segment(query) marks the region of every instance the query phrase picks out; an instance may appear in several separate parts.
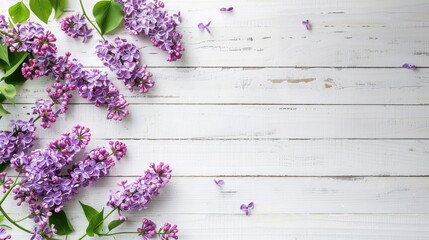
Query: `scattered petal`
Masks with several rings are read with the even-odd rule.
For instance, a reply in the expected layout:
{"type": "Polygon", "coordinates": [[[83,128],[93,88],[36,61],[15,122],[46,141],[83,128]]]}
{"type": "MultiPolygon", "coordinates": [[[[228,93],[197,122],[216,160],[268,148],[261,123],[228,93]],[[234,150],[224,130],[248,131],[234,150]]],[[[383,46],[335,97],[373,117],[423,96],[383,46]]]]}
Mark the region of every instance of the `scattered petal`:
{"type": "Polygon", "coordinates": [[[227,7],[229,8],[222,7],[220,10],[220,11],[227,12],[233,11],[234,8],[232,7],[227,7]]]}
{"type": "Polygon", "coordinates": [[[306,28],[309,32],[311,29],[311,25],[308,19],[304,21],[302,21],[303,26],[304,24],[306,28]]]}
{"type": "Polygon", "coordinates": [[[201,31],[207,30],[208,33],[210,33],[210,31],[208,27],[210,26],[211,22],[212,21],[208,22],[205,26],[205,24],[201,23],[198,24],[198,27],[200,30],[201,31]]]}
{"type": "Polygon", "coordinates": [[[218,180],[214,179],[215,184],[218,186],[220,186],[224,184],[224,181],[221,179],[218,180]]]}
{"type": "Polygon", "coordinates": [[[404,63],[402,67],[408,69],[412,70],[416,70],[418,68],[414,65],[405,63],[405,65],[404,63]]]}
{"type": "Polygon", "coordinates": [[[244,204],[243,203],[240,207],[241,210],[245,212],[246,215],[250,215],[250,209],[251,211],[254,207],[254,203],[252,202],[251,201],[248,205],[244,204]]]}

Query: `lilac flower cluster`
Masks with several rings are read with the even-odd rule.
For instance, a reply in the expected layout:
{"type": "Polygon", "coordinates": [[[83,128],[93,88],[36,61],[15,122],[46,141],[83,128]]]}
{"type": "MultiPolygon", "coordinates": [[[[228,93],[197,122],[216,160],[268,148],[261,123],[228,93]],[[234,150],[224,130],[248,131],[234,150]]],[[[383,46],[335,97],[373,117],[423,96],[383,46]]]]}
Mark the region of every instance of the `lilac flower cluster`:
{"type": "Polygon", "coordinates": [[[176,29],[179,24],[180,24],[181,20],[180,12],[176,14],[170,15],[164,9],[164,2],[157,0],[115,0],[123,6],[123,10],[125,14],[124,19],[124,27],[129,30],[130,34],[137,35],[141,33],[149,37],[153,45],[167,52],[169,56],[168,56],[167,61],[175,61],[181,58],[184,50],[181,43],[182,35],[176,29]]]}
{"type": "Polygon", "coordinates": [[[146,93],[154,85],[154,81],[151,78],[153,73],[146,71],[147,66],[145,65],[139,66],[140,62],[140,53],[138,48],[133,44],[126,41],[128,40],[116,37],[112,43],[106,40],[100,41],[96,48],[97,55],[102,61],[104,65],[110,68],[110,70],[115,71],[118,79],[124,82],[125,86],[132,91],[134,87],[138,88],[140,93],[146,93]]]}
{"type": "Polygon", "coordinates": [[[126,154],[127,149],[124,143],[114,142],[110,143],[111,154],[105,147],[98,147],[89,152],[85,158],[70,166],[76,154],[87,146],[90,140],[91,135],[88,128],[77,125],[73,129],[71,133],[67,132],[63,133],[62,137],[49,143],[46,148],[33,151],[30,155],[19,154],[14,156],[11,160],[12,166],[24,176],[20,184],[12,190],[15,194],[14,199],[18,200],[18,206],[24,202],[28,203],[30,207],[31,217],[35,222],[39,223],[39,227],[35,231],[35,235],[49,236],[53,230],[47,224],[49,216],[51,216],[53,211],[58,212],[63,208],[64,204],[77,194],[79,189],[90,185],[100,178],[109,174],[110,169],[116,164],[111,155],[114,155],[118,161],[126,154]],[[62,169],[69,166],[68,175],[62,169]]]}
{"type": "Polygon", "coordinates": [[[11,131],[0,131],[0,163],[4,163],[9,161],[14,155],[19,153],[32,147],[33,146],[33,142],[35,138],[35,132],[36,128],[33,123],[32,119],[29,121],[20,121],[22,120],[15,121],[11,121],[10,125],[12,129],[11,131]]]}
{"type": "MultiPolygon", "coordinates": [[[[138,178],[132,183],[128,184],[126,180],[120,182],[119,185],[123,188],[121,191],[117,191],[111,194],[109,201],[108,200],[107,205],[113,208],[118,208],[120,215],[122,210],[123,211],[129,211],[146,209],[149,203],[153,198],[159,194],[159,189],[163,188],[169,181],[171,177],[171,171],[169,165],[161,162],[157,167],[154,163],[150,163],[150,168],[145,171],[145,175],[138,178]]],[[[121,220],[125,220],[125,216],[119,215],[121,220]]]]}
{"type": "Polygon", "coordinates": [[[61,29],[69,36],[73,38],[83,38],[84,43],[88,41],[92,36],[92,29],[89,29],[87,24],[86,19],[83,15],[77,14],[76,15],[68,16],[62,19],[61,22],[61,29]]]}
{"type": "MultiPolygon", "coordinates": [[[[50,99],[46,100],[38,100],[33,108],[33,113],[39,116],[42,120],[41,126],[48,129],[54,121],[55,122],[59,115],[65,113],[68,105],[72,96],[70,92],[76,89],[80,96],[98,106],[107,106],[108,113],[106,118],[116,120],[121,120],[128,115],[128,104],[124,97],[107,77],[107,73],[96,70],[84,70],[82,64],[75,59],[70,59],[70,52],[63,56],[57,57],[57,48],[55,44],[56,39],[53,34],[45,30],[41,25],[29,21],[27,24],[18,24],[13,28],[7,30],[7,34],[4,34],[2,41],[8,46],[11,51],[26,52],[31,53],[33,57],[23,64],[21,70],[24,77],[31,79],[52,73],[57,82],[47,89],[50,99]]],[[[146,89],[153,83],[148,79],[148,75],[145,71],[145,67],[141,67],[135,74],[145,80],[142,88],[146,89]]],[[[91,32],[80,23],[72,26],[80,28],[75,31],[78,36],[82,31],[91,32]]],[[[0,27],[4,25],[1,20],[5,17],[0,14],[0,27]]]]}
{"type": "Polygon", "coordinates": [[[144,218],[142,221],[142,226],[138,228],[137,229],[138,235],[142,237],[143,240],[148,240],[158,234],[161,240],[178,239],[178,235],[177,234],[178,232],[177,225],[171,225],[170,223],[166,223],[160,228],[158,232],[156,230],[156,224],[152,221],[148,219],[144,218]]]}

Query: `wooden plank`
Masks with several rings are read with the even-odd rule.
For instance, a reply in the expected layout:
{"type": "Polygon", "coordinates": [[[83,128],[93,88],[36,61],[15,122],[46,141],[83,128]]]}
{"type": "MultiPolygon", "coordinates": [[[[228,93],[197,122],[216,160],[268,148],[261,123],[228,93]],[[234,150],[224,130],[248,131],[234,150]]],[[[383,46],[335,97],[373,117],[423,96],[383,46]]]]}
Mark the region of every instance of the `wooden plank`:
{"type": "MultiPolygon", "coordinates": [[[[331,67],[400,67],[405,61],[420,66],[429,67],[427,60],[429,42],[427,35],[429,3],[423,0],[415,1],[379,1],[373,3],[354,0],[341,3],[334,0],[325,1],[316,5],[314,1],[272,0],[261,5],[257,0],[234,1],[234,13],[219,13],[219,7],[232,4],[228,2],[213,3],[208,1],[185,0],[187,1],[167,1],[167,8],[172,11],[182,11],[184,20],[180,28],[184,36],[183,41],[186,51],[183,60],[173,63],[165,62],[166,54],[151,46],[150,42],[145,38],[132,37],[123,30],[116,31],[114,35],[128,38],[143,48],[144,62],[151,66],[285,66],[292,67],[297,66],[310,67],[314,66],[331,67]],[[197,24],[201,22],[210,22],[212,34],[198,31],[197,24]],[[313,27],[311,32],[306,31],[301,21],[309,18],[313,27]]],[[[93,53],[96,41],[100,39],[97,35],[83,48],[80,40],[71,39],[61,32],[58,22],[53,20],[48,25],[58,39],[60,51],[69,50],[87,66],[100,66],[101,63],[93,53]]],[[[70,1],[69,6],[70,14],[81,11],[76,1],[70,1]]],[[[96,0],[84,1],[89,12],[96,0]]],[[[0,7],[0,12],[6,12],[9,3],[0,7]]]]}
{"type": "MultiPolygon", "coordinates": [[[[138,166],[145,167],[151,162],[159,162],[163,161],[169,163],[174,170],[175,176],[301,176],[417,176],[428,175],[429,169],[429,141],[425,140],[212,140],[208,141],[196,140],[122,140],[127,144],[128,150],[127,156],[122,163],[117,165],[111,176],[140,176],[141,168],[132,168],[128,166],[138,166]]],[[[88,151],[97,146],[107,146],[107,140],[100,140],[94,139],[86,149],[88,151]]],[[[37,141],[34,149],[46,146],[48,139],[37,141]]]]}
{"type": "MultiPolygon", "coordinates": [[[[157,82],[154,88],[147,94],[140,94],[128,91],[123,84],[115,79],[114,74],[110,72],[111,78],[130,103],[143,103],[147,104],[164,103],[205,103],[216,104],[220,103],[249,104],[261,103],[268,104],[429,104],[429,69],[420,69],[416,71],[411,71],[404,69],[363,69],[357,68],[347,69],[329,69],[315,68],[305,69],[269,68],[157,68],[151,69],[157,82]]],[[[32,103],[41,98],[47,98],[46,87],[52,84],[52,79],[44,78],[26,82],[18,93],[15,103],[32,103]]],[[[86,103],[76,93],[73,103],[86,103]]]]}
{"type": "MultiPolygon", "coordinates": [[[[429,106],[319,106],[307,105],[303,106],[275,105],[252,105],[248,106],[226,105],[129,105],[130,116],[121,122],[105,121],[107,109],[97,108],[92,105],[72,105],[67,114],[55,123],[53,129],[40,131],[41,138],[51,138],[56,137],[62,132],[79,123],[91,128],[95,138],[181,139],[267,139],[314,138],[425,138],[429,135],[429,106]]],[[[6,106],[14,113],[3,119],[29,119],[27,113],[31,111],[31,105],[21,104],[14,107],[10,105],[6,106]]],[[[7,128],[7,121],[2,121],[0,128],[3,129],[7,128]]]]}
{"type": "MultiPolygon", "coordinates": [[[[241,215],[178,214],[171,215],[157,214],[149,214],[141,212],[131,215],[127,222],[119,227],[116,231],[135,231],[141,224],[142,216],[151,219],[160,225],[167,221],[178,225],[179,231],[179,239],[195,240],[208,239],[238,240],[259,239],[283,239],[306,240],[318,240],[322,239],[331,240],[355,239],[380,240],[424,239],[428,236],[429,216],[424,214],[414,215],[390,214],[286,214],[263,215],[246,217],[241,215]]],[[[87,223],[82,218],[80,210],[68,208],[71,221],[76,231],[69,239],[76,239],[82,235],[87,223]]],[[[17,230],[12,232],[14,239],[28,239],[28,236],[17,230]]],[[[121,239],[138,239],[132,235],[122,235],[121,239]]]]}
{"type": "MultiPolygon", "coordinates": [[[[255,216],[271,214],[309,213],[349,213],[362,214],[373,213],[418,214],[429,213],[429,207],[426,203],[429,196],[429,177],[392,177],[388,178],[370,177],[342,177],[338,178],[300,177],[279,177],[275,178],[267,177],[223,177],[225,183],[221,189],[214,183],[212,177],[175,177],[173,172],[173,179],[169,184],[144,212],[148,214],[166,214],[170,215],[179,214],[244,214],[240,209],[240,204],[254,201],[256,207],[252,212],[255,216]]],[[[124,179],[132,180],[134,178],[120,177],[110,177],[103,179],[91,188],[84,189],[80,192],[79,200],[95,206],[104,207],[109,197],[109,191],[117,189],[116,183],[124,179]]],[[[11,201],[5,205],[5,209],[12,209],[15,203],[11,201]]],[[[147,167],[140,165],[132,168],[140,168],[142,175],[147,167]]],[[[124,161],[119,164],[126,164],[124,161]]]]}

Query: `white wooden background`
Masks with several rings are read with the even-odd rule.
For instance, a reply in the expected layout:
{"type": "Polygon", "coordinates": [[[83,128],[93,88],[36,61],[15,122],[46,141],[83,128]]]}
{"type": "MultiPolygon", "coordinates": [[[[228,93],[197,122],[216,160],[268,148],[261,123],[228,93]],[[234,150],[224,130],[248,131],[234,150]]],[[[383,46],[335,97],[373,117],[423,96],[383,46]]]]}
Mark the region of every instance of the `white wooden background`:
{"type": "MultiPolygon", "coordinates": [[[[40,146],[77,123],[90,127],[93,134],[92,146],[107,144],[108,139],[121,139],[129,145],[129,155],[113,171],[111,176],[99,182],[92,188],[82,191],[79,197],[82,201],[103,208],[113,184],[124,177],[131,178],[141,175],[149,163],[163,161],[170,163],[174,171],[174,177],[169,185],[146,211],[133,215],[123,229],[133,230],[144,215],[159,222],[170,221],[179,225],[180,239],[429,239],[429,2],[425,0],[322,0],[220,0],[165,0],[167,9],[181,11],[184,19],[180,28],[186,50],[182,61],[167,63],[165,53],[151,46],[147,39],[131,37],[122,29],[113,35],[128,38],[141,47],[143,60],[154,74],[157,85],[148,95],[127,92],[119,82],[115,82],[130,103],[130,116],[122,122],[105,121],[106,109],[98,109],[76,97],[68,113],[49,130],[39,130],[40,146]],[[248,218],[239,210],[240,204],[255,201],[255,209],[248,218]],[[196,24],[211,21],[211,34],[199,31],[196,24]],[[416,72],[401,68],[403,63],[416,64],[419,68],[416,72]],[[220,190],[213,182],[213,178],[224,178],[225,184],[220,190]],[[301,21],[307,19],[312,22],[312,32],[306,31],[301,21]],[[234,6],[234,13],[221,13],[218,8],[234,6]]],[[[60,33],[58,21],[50,21],[49,28],[57,35],[60,51],[69,50],[88,67],[104,68],[94,53],[97,35],[86,46],[60,33]]],[[[12,118],[26,118],[34,100],[47,96],[43,89],[50,83],[45,78],[27,82],[20,91],[12,118]]],[[[76,228],[82,231],[86,223],[77,202],[73,201],[66,206],[76,228]]],[[[67,15],[80,11],[77,1],[69,1],[67,15]]],[[[0,10],[4,12],[14,1],[2,2],[0,10]]],[[[12,211],[23,217],[23,209],[11,206],[12,211]]],[[[95,1],[89,0],[85,3],[90,10],[95,1]]],[[[17,232],[17,239],[27,239],[17,232]]]]}

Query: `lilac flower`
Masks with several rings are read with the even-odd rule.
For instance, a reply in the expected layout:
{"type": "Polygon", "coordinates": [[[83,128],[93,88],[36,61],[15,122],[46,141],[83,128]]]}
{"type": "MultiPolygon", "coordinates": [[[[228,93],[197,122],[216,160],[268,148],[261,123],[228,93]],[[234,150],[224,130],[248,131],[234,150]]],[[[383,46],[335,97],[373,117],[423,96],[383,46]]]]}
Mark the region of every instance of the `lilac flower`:
{"type": "MultiPolygon", "coordinates": [[[[63,133],[61,138],[56,139],[49,143],[46,148],[33,151],[30,155],[18,154],[11,160],[12,166],[22,173],[23,177],[21,184],[13,189],[15,195],[14,199],[18,200],[18,206],[25,202],[30,205],[31,218],[40,225],[47,223],[49,217],[53,211],[58,212],[63,208],[64,204],[77,194],[80,188],[93,184],[96,180],[109,174],[110,169],[116,164],[111,156],[115,153],[110,153],[103,147],[98,147],[93,150],[82,160],[77,162],[69,168],[67,175],[63,168],[70,165],[77,153],[86,147],[90,140],[91,135],[88,128],[76,124],[71,133],[67,132],[63,133]]],[[[119,157],[124,157],[126,146],[121,143],[116,143],[115,148],[122,153],[119,157]]],[[[45,236],[47,233],[40,234],[39,228],[34,236],[41,235],[45,236]]]]}
{"type": "Polygon", "coordinates": [[[69,36],[73,38],[78,38],[82,37],[84,43],[88,41],[92,36],[92,29],[89,29],[85,17],[79,14],[78,14],[66,17],[61,20],[61,29],[69,36]]]}
{"type": "Polygon", "coordinates": [[[233,7],[229,7],[227,8],[223,7],[219,10],[224,12],[226,11],[227,12],[233,11],[234,8],[233,7]]]}
{"type": "Polygon", "coordinates": [[[58,114],[53,110],[54,102],[50,99],[46,100],[37,100],[33,108],[33,114],[37,115],[41,117],[42,121],[40,125],[44,128],[48,128],[52,125],[50,124],[55,122],[58,116],[58,114]]]}
{"type": "Polygon", "coordinates": [[[207,30],[208,33],[212,33],[211,32],[208,27],[210,26],[211,22],[211,21],[206,24],[200,23],[198,25],[199,30],[202,31],[207,30]]]}
{"type": "Polygon", "coordinates": [[[0,240],[5,240],[10,239],[13,237],[9,234],[7,234],[6,229],[2,227],[0,227],[0,240]]]}
{"type": "Polygon", "coordinates": [[[141,236],[142,236],[143,240],[147,240],[155,236],[156,232],[156,226],[154,222],[148,219],[144,218],[142,221],[142,226],[138,228],[137,229],[138,235],[141,236]]]}
{"type": "Polygon", "coordinates": [[[302,21],[303,26],[304,24],[306,28],[309,32],[311,29],[311,25],[308,19],[304,21],[302,21]]]}
{"type": "Polygon", "coordinates": [[[166,240],[175,239],[177,240],[178,238],[177,234],[178,232],[177,225],[172,225],[168,223],[165,223],[163,227],[159,230],[160,234],[159,236],[161,240],[166,240]]]}
{"type": "Polygon", "coordinates": [[[7,29],[9,25],[7,21],[6,20],[4,15],[0,15],[0,29],[7,29]]]}
{"type": "Polygon", "coordinates": [[[412,70],[416,70],[418,68],[414,65],[405,63],[405,65],[404,63],[402,67],[408,69],[412,70]]]}
{"type": "Polygon", "coordinates": [[[220,179],[218,180],[214,179],[215,184],[220,187],[220,186],[224,184],[224,180],[220,179]]]}
{"type": "MultiPolygon", "coordinates": [[[[13,184],[13,180],[11,178],[7,177],[7,173],[5,172],[1,172],[0,175],[0,186],[2,186],[2,192],[4,193],[8,190],[9,190],[12,184],[13,184]]],[[[1,227],[0,229],[1,231],[1,227]]]]}
{"type": "Polygon", "coordinates": [[[112,152],[118,160],[120,160],[126,155],[127,149],[126,145],[123,143],[118,141],[112,142],[114,141],[110,141],[109,144],[112,152]]]}
{"type": "Polygon", "coordinates": [[[119,80],[123,81],[127,88],[132,91],[136,87],[138,88],[140,93],[145,93],[154,85],[154,81],[151,78],[153,73],[146,71],[147,66],[145,64],[139,67],[140,61],[140,54],[138,48],[134,44],[128,43],[126,39],[122,39],[118,37],[111,44],[108,40],[100,41],[96,48],[97,55],[102,61],[105,66],[109,67],[112,71],[116,71],[116,75],[119,80]]]}
{"type": "Polygon", "coordinates": [[[167,11],[163,10],[164,6],[164,2],[157,0],[115,0],[122,5],[125,14],[124,19],[124,27],[129,30],[130,34],[137,35],[141,33],[147,35],[150,39],[153,45],[167,52],[169,56],[168,56],[167,61],[175,61],[181,58],[184,49],[181,43],[182,35],[176,31],[176,27],[180,24],[181,20],[180,12],[176,14],[169,15],[167,11]]]}
{"type": "Polygon", "coordinates": [[[163,188],[169,181],[171,177],[171,171],[169,165],[165,165],[162,162],[158,165],[156,167],[154,163],[150,164],[150,168],[145,171],[145,175],[138,178],[133,182],[128,184],[126,180],[119,183],[119,186],[123,187],[122,191],[117,191],[111,194],[110,198],[107,203],[107,205],[113,208],[117,208],[121,211],[129,211],[146,209],[148,204],[153,198],[159,194],[159,189],[163,188]]]}
{"type": "Polygon", "coordinates": [[[46,238],[52,238],[55,233],[56,233],[56,228],[55,230],[54,225],[49,226],[47,223],[43,223],[34,228],[32,236],[31,235],[30,240],[42,240],[46,238]]]}
{"type": "Polygon", "coordinates": [[[248,205],[244,204],[243,203],[240,207],[241,210],[245,212],[246,215],[250,215],[250,209],[251,211],[254,207],[254,203],[252,202],[251,201],[248,205]]]}
{"type": "Polygon", "coordinates": [[[23,76],[27,79],[33,80],[32,79],[40,77],[44,75],[44,69],[42,65],[40,65],[38,60],[36,59],[29,59],[27,64],[24,62],[21,69],[22,73],[23,76]]]}
{"type": "Polygon", "coordinates": [[[31,118],[29,121],[20,121],[22,120],[15,121],[11,121],[10,125],[12,129],[11,131],[0,131],[0,163],[8,162],[14,155],[26,150],[32,147],[35,139],[35,132],[36,128],[33,123],[31,118]]]}

